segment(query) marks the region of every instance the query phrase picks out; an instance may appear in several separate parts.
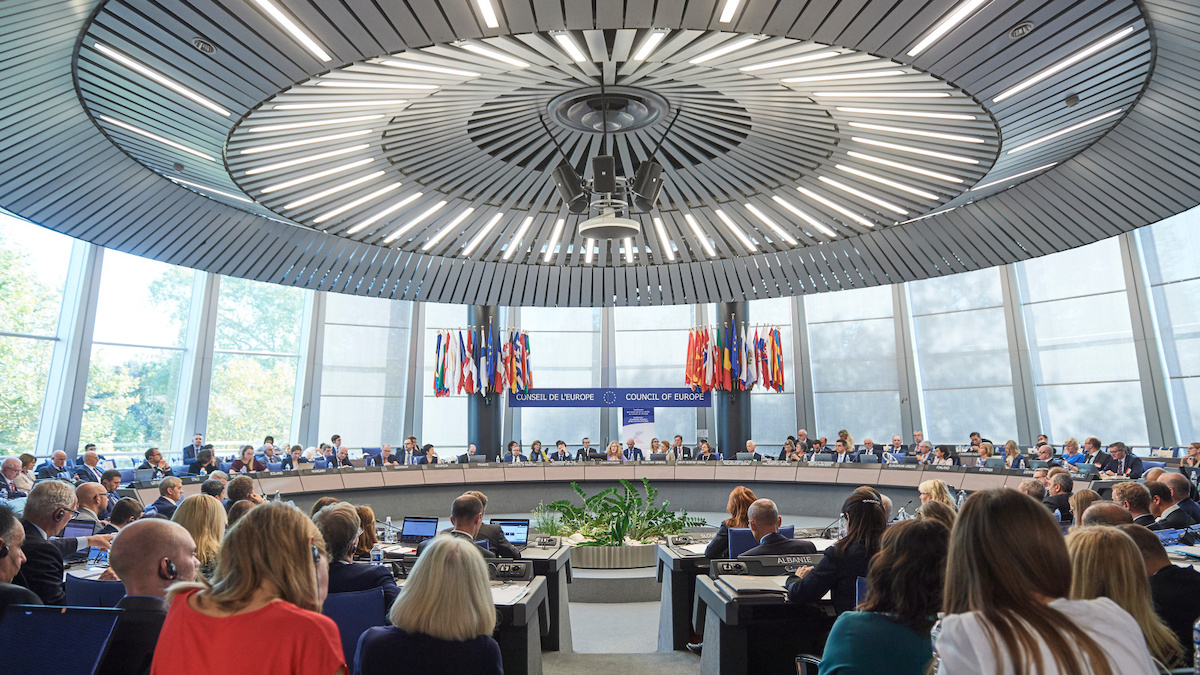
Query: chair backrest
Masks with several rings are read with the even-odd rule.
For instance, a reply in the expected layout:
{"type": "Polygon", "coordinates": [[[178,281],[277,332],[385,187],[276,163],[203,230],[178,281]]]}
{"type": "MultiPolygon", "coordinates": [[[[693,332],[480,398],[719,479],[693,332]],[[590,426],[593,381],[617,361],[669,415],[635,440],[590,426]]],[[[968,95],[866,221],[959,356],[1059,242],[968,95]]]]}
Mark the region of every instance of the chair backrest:
{"type": "Polygon", "coordinates": [[[1004,468],[1005,464],[1005,461],[1003,457],[990,457],[985,460],[984,465],[985,467],[1000,468],[1004,468]]]}
{"type": "Polygon", "coordinates": [[[795,539],[795,527],[792,525],[783,526],[779,529],[779,533],[783,535],[786,539],[795,539]]]}
{"type": "Polygon", "coordinates": [[[732,528],[728,528],[729,538],[729,558],[735,558],[758,545],[749,528],[732,528]]]}
{"type": "Polygon", "coordinates": [[[179,477],[186,476],[190,475],[188,471],[191,465],[185,465],[181,464],[179,465],[172,465],[171,468],[174,475],[179,477]]]}
{"type": "Polygon", "coordinates": [[[326,468],[326,460],[322,458],[323,459],[318,459],[313,462],[314,468],[319,469],[326,468]]]}
{"type": "Polygon", "coordinates": [[[856,582],[856,605],[862,603],[865,598],[867,591],[867,577],[857,577],[856,582]]]}
{"type": "Polygon", "coordinates": [[[0,632],[0,653],[4,653],[4,673],[27,673],[50,672],[65,674],[92,673],[103,658],[113,629],[122,610],[104,608],[10,605],[0,617],[5,629],[0,632]],[[45,645],[49,635],[62,635],[66,640],[56,649],[35,648],[38,645],[45,645]]]}
{"type": "Polygon", "coordinates": [[[68,573],[66,577],[66,602],[68,606],[89,607],[115,607],[125,594],[125,589],[121,581],[101,581],[81,578],[68,573]]]}
{"type": "Polygon", "coordinates": [[[232,462],[220,462],[219,467],[221,471],[228,473],[230,469],[232,462]]]}
{"type": "Polygon", "coordinates": [[[1143,460],[1143,466],[1144,470],[1148,470],[1152,468],[1165,468],[1167,462],[1159,462],[1153,461],[1143,460]]]}
{"type": "Polygon", "coordinates": [[[323,605],[322,613],[333,620],[339,628],[346,664],[353,664],[359,639],[366,630],[372,627],[386,625],[383,589],[378,587],[361,591],[329,594],[323,605]]]}
{"type": "Polygon", "coordinates": [[[135,474],[134,470],[130,469],[120,469],[121,477],[121,483],[124,485],[134,482],[135,474]]]}
{"type": "Polygon", "coordinates": [[[364,456],[368,456],[372,457],[377,456],[381,454],[381,447],[363,447],[362,450],[364,456]]]}
{"type": "Polygon", "coordinates": [[[858,455],[858,461],[861,463],[879,463],[880,459],[878,455],[868,452],[863,452],[858,455]]]}

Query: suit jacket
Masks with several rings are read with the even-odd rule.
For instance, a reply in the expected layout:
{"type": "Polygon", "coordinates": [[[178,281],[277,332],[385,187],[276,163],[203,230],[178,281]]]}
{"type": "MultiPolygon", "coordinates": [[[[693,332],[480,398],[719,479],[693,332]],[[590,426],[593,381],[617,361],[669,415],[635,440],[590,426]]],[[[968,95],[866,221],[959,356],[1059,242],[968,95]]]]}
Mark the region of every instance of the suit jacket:
{"type": "Polygon", "coordinates": [[[157,477],[165,477],[174,475],[171,467],[169,466],[163,469],[156,466],[150,465],[148,461],[145,461],[137,467],[140,470],[150,469],[155,471],[157,477]]]}
{"type": "Polygon", "coordinates": [[[1135,480],[1141,477],[1144,471],[1142,461],[1140,458],[1127,453],[1123,460],[1109,459],[1108,464],[1101,470],[1114,473],[1135,480]],[[1120,469],[1123,461],[1124,469],[1120,469]]]}
{"type": "Polygon", "coordinates": [[[439,457],[422,456],[417,463],[422,465],[429,464],[435,464],[439,463],[439,457]]]}
{"type": "Polygon", "coordinates": [[[840,456],[835,452],[833,455],[833,461],[841,463],[858,463],[858,458],[855,454],[848,452],[841,456],[840,456]]]}
{"type": "Polygon", "coordinates": [[[727,524],[722,521],[717,532],[706,548],[704,556],[709,559],[727,558],[729,553],[729,536],[727,524]]]}
{"type": "Polygon", "coordinates": [[[95,671],[95,675],[145,675],[149,673],[159,635],[167,614],[167,604],[158,597],[125,595],[116,606],[122,611],[112,631],[104,657],[95,671]]]}
{"type": "Polygon", "coordinates": [[[819,601],[826,592],[830,592],[835,612],[839,614],[853,609],[857,602],[856,582],[858,577],[866,576],[870,557],[864,544],[860,542],[847,547],[844,552],[832,547],[826,550],[822,559],[812,571],[804,578],[792,577],[787,580],[788,595],[791,602],[806,603],[819,601]]]}
{"type": "Polygon", "coordinates": [[[622,452],[626,460],[637,461],[641,461],[645,459],[642,450],[636,446],[631,450],[627,448],[622,452]]]}
{"type": "Polygon", "coordinates": [[[529,460],[525,455],[521,455],[516,459],[510,454],[506,454],[502,461],[506,463],[510,463],[516,461],[525,462],[529,460]]]}
{"type": "Polygon", "coordinates": [[[115,504],[121,499],[116,493],[107,493],[108,500],[104,510],[98,516],[100,520],[109,520],[115,504]]]}
{"type": "Polygon", "coordinates": [[[568,451],[564,450],[561,453],[557,451],[551,453],[549,457],[550,461],[571,461],[572,457],[568,451]]]}
{"type": "Polygon", "coordinates": [[[598,452],[594,447],[590,451],[581,447],[576,454],[576,461],[584,461],[588,459],[589,452],[598,452]]]}
{"type": "MultiPolygon", "coordinates": [[[[420,542],[416,548],[416,554],[418,558],[433,539],[433,538],[420,542]]],[[[451,531],[443,534],[451,536],[456,536],[474,542],[467,534],[457,531],[451,531]]],[[[497,556],[495,552],[483,549],[482,547],[477,547],[485,558],[496,558],[497,556]]],[[[479,540],[484,539],[481,535],[479,540]]],[[[440,533],[438,536],[442,536],[440,533]]]]}
{"type": "Polygon", "coordinates": [[[1191,663],[1193,650],[1192,631],[1193,624],[1200,615],[1200,573],[1190,567],[1180,567],[1169,563],[1149,578],[1153,603],[1157,614],[1177,636],[1184,650],[1185,662],[1191,663]]]}
{"type": "Polygon", "coordinates": [[[686,460],[690,460],[692,457],[692,450],[686,446],[682,446],[678,449],[671,447],[665,450],[664,451],[669,462],[674,462],[681,459],[686,460]],[[682,453],[682,457],[679,457],[680,453],[682,453]]]}
{"type": "Polygon", "coordinates": [[[15,583],[28,589],[38,596],[45,605],[66,605],[63,554],[61,548],[45,538],[37,527],[32,523],[22,520],[26,538],[21,550],[26,554],[26,560],[14,579],[15,583]]]}
{"type": "Polygon", "coordinates": [[[60,469],[51,464],[47,463],[36,470],[36,475],[39,480],[57,478],[61,474],[73,475],[71,468],[65,465],[60,469]]]}
{"type": "Polygon", "coordinates": [[[100,535],[113,534],[117,534],[119,531],[119,529],[110,523],[99,530],[96,534],[100,535]]]}
{"type": "Polygon", "coordinates": [[[889,452],[895,455],[905,454],[904,455],[910,454],[909,446],[902,444],[899,449],[895,449],[891,444],[884,446],[876,446],[876,448],[881,448],[881,452],[889,452]]]}
{"type": "Polygon", "coordinates": [[[356,592],[375,588],[382,588],[384,596],[384,609],[386,614],[399,594],[399,590],[389,568],[381,565],[348,563],[343,561],[334,561],[329,564],[328,593],[356,592]]]}
{"type": "Polygon", "coordinates": [[[164,516],[168,519],[172,517],[174,512],[177,508],[177,504],[172,504],[168,498],[164,496],[159,496],[150,506],[154,508],[156,512],[164,516]]]}
{"type": "Polygon", "coordinates": [[[501,526],[487,523],[482,523],[477,536],[480,540],[485,539],[489,541],[490,549],[492,552],[496,553],[498,557],[517,559],[521,557],[517,548],[507,540],[503,533],[501,526]]]}
{"type": "Polygon", "coordinates": [[[43,603],[39,597],[27,588],[18,585],[5,583],[0,583],[0,616],[2,616],[9,605],[42,605],[43,603]]]}
{"type": "Polygon", "coordinates": [[[79,482],[99,482],[104,471],[96,467],[94,470],[85,464],[76,468],[74,474],[76,478],[79,482]]]}
{"type": "Polygon", "coordinates": [[[11,488],[8,480],[0,476],[0,498],[5,499],[14,499],[27,496],[25,492],[15,489],[15,481],[12,488],[11,488]]]}
{"type": "Polygon", "coordinates": [[[813,554],[817,552],[815,545],[810,541],[801,539],[788,539],[777,531],[764,536],[759,545],[748,550],[741,556],[803,554],[813,554]]]}
{"type": "Polygon", "coordinates": [[[195,476],[207,474],[219,470],[219,464],[215,460],[209,464],[205,465],[200,464],[198,461],[193,461],[188,465],[187,474],[191,476],[195,476]]]}
{"type": "Polygon", "coordinates": [[[200,449],[190,443],[182,449],[182,455],[183,463],[190,463],[190,461],[194,461],[197,456],[200,449]]]}
{"type": "MultiPolygon", "coordinates": [[[[1104,470],[1105,468],[1111,460],[1111,456],[1100,450],[1095,456],[1090,463],[1094,465],[1100,470],[1104,470]]],[[[1083,463],[1087,463],[1086,454],[1083,463]]]]}
{"type": "Polygon", "coordinates": [[[1187,513],[1178,508],[1173,510],[1168,514],[1158,519],[1148,527],[1152,530],[1177,529],[1184,529],[1196,523],[1187,513]]]}
{"type": "Polygon", "coordinates": [[[1196,501],[1189,497],[1188,497],[1177,503],[1180,509],[1189,515],[1195,522],[1200,523],[1200,505],[1196,501]]]}
{"type": "MultiPolygon", "coordinates": [[[[292,457],[290,455],[284,459],[281,464],[281,470],[294,470],[298,468],[297,463],[293,461],[292,457]]],[[[307,459],[302,456],[299,460],[298,464],[307,464],[309,463],[307,459]]]]}
{"type": "Polygon", "coordinates": [[[1073,517],[1069,502],[1070,494],[1058,494],[1056,495],[1046,495],[1043,502],[1051,511],[1058,510],[1060,521],[1065,522],[1073,521],[1073,517]]]}
{"type": "Polygon", "coordinates": [[[1133,523],[1136,524],[1148,527],[1153,524],[1155,519],[1152,514],[1147,513],[1133,518],[1133,523]]]}
{"type": "Polygon", "coordinates": [[[722,459],[721,455],[717,452],[713,451],[707,457],[702,453],[696,455],[695,460],[711,461],[718,461],[722,459]]]}
{"type": "Polygon", "coordinates": [[[401,459],[394,453],[388,456],[387,461],[385,461],[381,453],[369,457],[367,463],[368,466],[382,466],[390,464],[401,464],[401,459]]]}

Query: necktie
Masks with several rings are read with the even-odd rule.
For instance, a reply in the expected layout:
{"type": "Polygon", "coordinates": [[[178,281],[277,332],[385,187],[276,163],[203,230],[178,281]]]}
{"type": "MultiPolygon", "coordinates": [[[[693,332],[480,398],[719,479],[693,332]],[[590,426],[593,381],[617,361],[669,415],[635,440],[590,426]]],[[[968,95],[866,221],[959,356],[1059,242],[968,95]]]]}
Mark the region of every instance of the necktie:
{"type": "Polygon", "coordinates": [[[9,485],[9,488],[10,492],[15,493],[17,490],[14,482],[10,480],[11,481],[8,481],[9,485]]]}

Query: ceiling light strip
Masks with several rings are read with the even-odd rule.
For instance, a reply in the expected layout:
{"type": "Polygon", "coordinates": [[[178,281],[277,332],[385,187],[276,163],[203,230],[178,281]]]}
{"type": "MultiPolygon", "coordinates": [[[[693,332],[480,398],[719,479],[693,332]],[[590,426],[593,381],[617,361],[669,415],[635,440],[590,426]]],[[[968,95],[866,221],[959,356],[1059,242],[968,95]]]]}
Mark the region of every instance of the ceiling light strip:
{"type": "Polygon", "coordinates": [[[1081,122],[1026,143],[1008,151],[1006,154],[1011,155],[1028,149],[1102,121],[1124,111],[1119,108],[1081,122]]]}
{"type": "Polygon", "coordinates": [[[653,51],[662,41],[668,35],[668,31],[661,29],[651,31],[646,37],[635,53],[632,60],[637,61],[643,61],[648,58],[653,51]]]}
{"type": "Polygon", "coordinates": [[[914,218],[898,223],[899,224],[906,224],[918,221],[955,210],[958,207],[950,207],[950,208],[939,210],[914,218]]]}
{"type": "Polygon", "coordinates": [[[385,174],[385,171],[380,170],[354,179],[319,192],[313,193],[300,199],[287,204],[283,208],[286,210],[294,209],[320,199],[327,197],[355,186],[375,179],[385,174]]]}
{"type": "Polygon", "coordinates": [[[315,225],[326,221],[392,191],[401,187],[402,182],[395,182],[332,210],[319,216],[312,221],[315,225]]]}
{"type": "Polygon", "coordinates": [[[565,219],[559,218],[556,223],[550,238],[547,243],[547,248],[543,261],[548,264],[552,261],[555,251],[555,247],[561,237],[565,224],[565,219]]]}
{"type": "Polygon", "coordinates": [[[281,169],[304,164],[346,154],[368,149],[370,144],[362,144],[323,153],[316,154],[259,167],[252,168],[246,171],[244,175],[254,175],[271,172],[281,169]]]}
{"type": "Polygon", "coordinates": [[[927,131],[922,130],[858,122],[849,122],[850,127],[898,134],[902,134],[960,142],[969,143],[985,143],[984,139],[978,137],[927,131]]]}
{"type": "Polygon", "coordinates": [[[288,32],[315,56],[323,62],[331,61],[331,58],[317,42],[295,23],[279,8],[270,0],[256,0],[256,2],[274,21],[288,32]]]}
{"type": "Polygon", "coordinates": [[[908,215],[908,211],[892,203],[874,196],[850,186],[830,178],[820,175],[819,180],[843,191],[861,198],[900,215],[908,215]]]}
{"type": "Polygon", "coordinates": [[[166,178],[178,184],[188,186],[197,190],[214,194],[241,201],[249,203],[254,203],[253,199],[231,193],[218,190],[196,183],[179,178],[167,175],[166,178]]]}
{"type": "Polygon", "coordinates": [[[498,18],[494,8],[489,0],[476,0],[476,4],[480,12],[481,17],[488,28],[499,28],[499,23],[498,18]]]}
{"type": "Polygon", "coordinates": [[[206,153],[188,147],[179,143],[163,137],[156,134],[105,115],[100,115],[99,118],[108,123],[163,144],[204,159],[209,161],[216,162],[217,158],[206,153]]]}
{"type": "Polygon", "coordinates": [[[762,38],[755,36],[747,36],[749,37],[736,38],[728,41],[724,44],[712,50],[694,58],[689,61],[690,64],[695,65],[701,64],[720,57],[729,54],[758,42],[762,38]]]}
{"type": "Polygon", "coordinates": [[[345,234],[350,235],[359,232],[392,213],[415,200],[421,197],[424,193],[418,192],[403,199],[383,210],[364,220],[347,230],[345,234]]]}
{"type": "Polygon", "coordinates": [[[654,217],[653,222],[659,239],[659,243],[666,255],[669,261],[674,261],[675,257],[671,241],[668,239],[664,225],[660,217],[654,217]]]}
{"type": "Polygon", "coordinates": [[[963,183],[962,179],[942,173],[925,169],[911,165],[893,161],[853,151],[847,153],[848,156],[918,174],[954,183],[963,183]]]}
{"type": "Polygon", "coordinates": [[[422,247],[422,251],[429,251],[434,247],[447,235],[460,224],[475,210],[474,207],[468,207],[452,220],[448,223],[427,242],[422,247]]]}
{"type": "Polygon", "coordinates": [[[965,0],[948,16],[934,27],[930,33],[908,52],[907,56],[912,57],[916,56],[927,49],[943,36],[968,18],[977,10],[989,0],[965,0]]]}
{"type": "Polygon", "coordinates": [[[865,179],[874,181],[923,198],[931,200],[939,200],[939,196],[933,193],[923,190],[867,172],[846,165],[838,164],[835,167],[840,170],[860,177],[865,179]]]}
{"type": "Polygon", "coordinates": [[[811,53],[788,58],[775,60],[743,67],[738,69],[743,72],[752,72],[820,60],[837,56],[842,52],[834,51],[823,51],[821,52],[811,53]]]}
{"type": "MultiPolygon", "coordinates": [[[[440,201],[405,224],[386,238],[383,243],[390,243],[426,219],[433,215],[448,204],[448,201],[440,201]]],[[[390,209],[382,215],[385,215],[395,209],[390,209]]]]}
{"type": "Polygon", "coordinates": [[[797,245],[798,241],[791,236],[780,226],[759,209],[750,203],[742,205],[761,222],[774,232],[779,237],[785,241],[790,245],[797,245]]]}
{"type": "Polygon", "coordinates": [[[379,114],[374,115],[369,115],[352,117],[289,123],[264,125],[260,126],[251,126],[246,130],[250,133],[258,133],[280,131],[314,127],[357,123],[358,122],[380,119],[385,116],[379,114]]]}
{"type": "Polygon", "coordinates": [[[527,62],[494,49],[470,42],[462,42],[455,45],[460,48],[491,59],[519,68],[525,68],[531,65],[527,62]]]}
{"type": "Polygon", "coordinates": [[[366,107],[399,106],[408,103],[403,99],[392,99],[390,100],[374,100],[370,101],[362,100],[305,103],[290,103],[276,104],[272,105],[272,110],[298,110],[331,109],[366,107]]]}
{"type": "Polygon", "coordinates": [[[1098,52],[1133,33],[1134,28],[1129,26],[1105,38],[1093,45],[1043,70],[1031,77],[1006,90],[992,99],[994,103],[1000,102],[1050,77],[1098,52]]]}
{"type": "Polygon", "coordinates": [[[692,230],[694,234],[699,240],[702,246],[709,257],[716,257],[716,252],[711,242],[698,223],[692,214],[689,213],[684,215],[685,220],[692,230]]]}
{"type": "Polygon", "coordinates": [[[342,172],[373,162],[373,158],[368,158],[327,169],[316,173],[308,174],[277,184],[266,187],[260,193],[267,194],[305,183],[342,172]]]}
{"type": "Polygon", "coordinates": [[[280,143],[256,146],[240,150],[238,154],[255,154],[297,147],[362,136],[371,133],[374,129],[366,129],[361,130],[280,143]]]}
{"type": "Polygon", "coordinates": [[[465,77],[470,78],[480,77],[481,73],[412,61],[392,59],[381,62],[385,65],[398,68],[443,74],[465,77]]]}
{"type": "Polygon", "coordinates": [[[719,19],[719,23],[731,23],[736,12],[740,4],[740,0],[726,0],[725,4],[719,19]]]}
{"type": "Polygon", "coordinates": [[[988,183],[971,188],[971,191],[979,191],[999,184],[1006,183],[1018,178],[1031,174],[1043,171],[1056,165],[1059,162],[1053,162],[1048,164],[1024,171],[999,180],[992,181],[988,183]]]}
{"type": "Polygon", "coordinates": [[[594,254],[593,248],[596,240],[590,239],[586,239],[585,242],[586,251],[585,258],[585,264],[593,264],[594,254]]]}
{"type": "Polygon", "coordinates": [[[468,244],[460,254],[464,257],[469,257],[472,253],[502,218],[506,214],[503,212],[498,212],[492,216],[480,231],[468,244]]]}
{"type": "Polygon", "coordinates": [[[534,220],[532,216],[524,218],[525,219],[514,235],[509,245],[506,249],[502,257],[503,260],[510,260],[516,249],[531,226],[534,220]]]}
{"type": "Polygon", "coordinates": [[[964,164],[977,165],[979,161],[968,157],[910,146],[871,139],[859,137],[851,137],[852,141],[865,144],[909,153],[938,158],[964,164]]]}
{"type": "Polygon", "coordinates": [[[93,47],[106,56],[120,63],[199,104],[225,117],[232,115],[230,111],[189,88],[138,61],[118,50],[102,43],[96,42],[93,47]]]}
{"type": "Polygon", "coordinates": [[[327,79],[316,82],[317,86],[343,88],[386,89],[409,90],[434,90],[439,88],[438,85],[391,82],[362,81],[356,80],[327,79]]]}
{"type": "Polygon", "coordinates": [[[955,113],[940,113],[870,108],[848,107],[836,107],[836,111],[855,114],[894,116],[937,119],[972,121],[978,119],[975,115],[955,113]]]}
{"type": "Polygon", "coordinates": [[[574,41],[569,33],[564,31],[553,31],[551,36],[571,59],[578,64],[589,60],[588,58],[574,41]]]}
{"type": "Polygon", "coordinates": [[[898,70],[879,70],[877,71],[866,71],[847,73],[794,77],[784,78],[780,80],[783,83],[793,84],[798,83],[866,79],[904,75],[906,71],[898,70]]]}
{"type": "Polygon", "coordinates": [[[757,251],[756,247],[746,234],[736,225],[730,217],[721,210],[717,209],[715,212],[719,219],[724,223],[727,228],[742,244],[748,252],[753,253],[757,251]]]}
{"type": "Polygon", "coordinates": [[[633,252],[633,245],[632,238],[627,237],[624,241],[625,250],[626,256],[626,262],[629,264],[633,264],[635,260],[633,252]]]}
{"type": "Polygon", "coordinates": [[[952,95],[947,92],[892,91],[822,91],[812,93],[814,97],[833,98],[948,98],[952,95]]]}
{"type": "Polygon", "coordinates": [[[875,227],[874,223],[842,206],[804,187],[797,187],[797,190],[809,198],[818,202],[852,220],[871,229],[875,227]]]}
{"type": "Polygon", "coordinates": [[[806,222],[811,226],[826,236],[833,238],[838,237],[837,233],[808,214],[793,204],[778,196],[772,196],[772,200],[806,222]]]}

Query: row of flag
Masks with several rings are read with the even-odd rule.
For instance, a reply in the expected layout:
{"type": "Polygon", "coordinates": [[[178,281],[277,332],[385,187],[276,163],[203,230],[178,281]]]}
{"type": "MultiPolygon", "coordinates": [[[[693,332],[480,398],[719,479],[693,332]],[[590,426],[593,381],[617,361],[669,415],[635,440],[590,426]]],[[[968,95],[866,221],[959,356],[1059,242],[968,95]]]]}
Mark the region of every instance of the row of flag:
{"type": "Polygon", "coordinates": [[[685,385],[696,391],[752,391],[756,385],[764,389],[780,392],[784,391],[784,369],[780,330],[776,327],[754,327],[752,336],[744,323],[740,330],[736,327],[695,327],[690,330],[689,337],[685,385]]]}
{"type": "Polygon", "coordinates": [[[433,384],[435,395],[441,397],[453,394],[478,394],[501,393],[507,390],[513,393],[526,393],[533,387],[528,333],[512,329],[498,329],[491,327],[452,331],[438,331],[435,350],[435,375],[433,384]]]}

